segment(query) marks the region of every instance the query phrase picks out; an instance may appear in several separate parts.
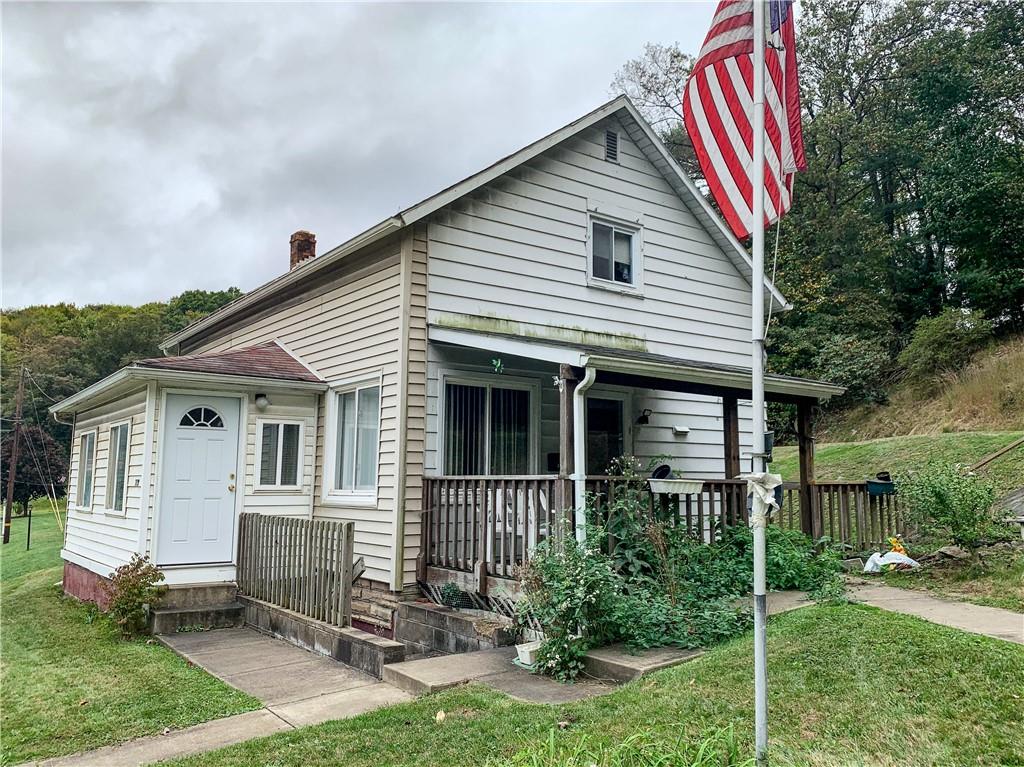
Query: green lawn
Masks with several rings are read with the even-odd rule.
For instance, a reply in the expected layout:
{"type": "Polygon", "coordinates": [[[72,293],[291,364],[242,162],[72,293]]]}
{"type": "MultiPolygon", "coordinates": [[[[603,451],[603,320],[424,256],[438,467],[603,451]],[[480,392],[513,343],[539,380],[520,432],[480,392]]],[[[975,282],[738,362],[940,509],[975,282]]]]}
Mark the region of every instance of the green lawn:
{"type": "Polygon", "coordinates": [[[31,550],[25,552],[25,519],[13,520],[11,543],[0,550],[0,603],[3,646],[0,675],[3,690],[1,763],[12,764],[31,759],[72,753],[162,731],[165,727],[179,728],[260,707],[260,702],[220,682],[161,646],[144,641],[126,642],[117,639],[104,619],[95,617],[94,611],[62,595],[57,584],[61,578],[59,551],[62,539],[52,515],[43,504],[35,506],[31,550]]]}
{"type": "MultiPolygon", "coordinates": [[[[992,433],[952,433],[924,436],[897,437],[860,442],[818,444],[816,448],[815,461],[816,477],[821,480],[860,480],[874,476],[878,471],[887,470],[896,475],[903,471],[919,467],[933,459],[972,465],[985,457],[1024,435],[1022,432],[996,432],[992,433]]],[[[1007,453],[984,470],[1003,491],[1024,485],[1024,445],[1007,453]]],[[[771,466],[772,471],[781,474],[785,480],[799,480],[798,456],[796,447],[784,446],[774,449],[775,459],[771,466]]]]}
{"type": "MultiPolygon", "coordinates": [[[[772,619],[769,631],[770,732],[775,765],[1024,765],[1024,648],[862,606],[810,607],[772,619]]],[[[732,724],[745,752],[751,750],[752,704],[752,640],[747,636],[717,647],[695,662],[659,673],[600,698],[560,707],[524,704],[480,687],[462,688],[351,719],[285,733],[176,762],[177,767],[224,767],[231,765],[408,767],[502,764],[522,750],[543,748],[553,727],[556,749],[572,749],[583,738],[590,744],[613,744],[639,731],[662,742],[680,737],[693,742],[714,731],[732,724]],[[434,720],[439,708],[448,715],[441,725],[434,720]]]]}

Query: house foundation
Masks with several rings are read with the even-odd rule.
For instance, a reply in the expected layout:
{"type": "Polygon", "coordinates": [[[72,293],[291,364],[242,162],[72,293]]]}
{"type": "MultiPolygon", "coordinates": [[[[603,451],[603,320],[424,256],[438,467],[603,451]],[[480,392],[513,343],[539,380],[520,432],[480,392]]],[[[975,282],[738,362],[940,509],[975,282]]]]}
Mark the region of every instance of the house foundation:
{"type": "Polygon", "coordinates": [[[107,609],[109,605],[109,600],[106,589],[109,579],[70,561],[65,560],[63,573],[62,584],[64,593],[81,601],[93,603],[103,610],[107,609]]]}

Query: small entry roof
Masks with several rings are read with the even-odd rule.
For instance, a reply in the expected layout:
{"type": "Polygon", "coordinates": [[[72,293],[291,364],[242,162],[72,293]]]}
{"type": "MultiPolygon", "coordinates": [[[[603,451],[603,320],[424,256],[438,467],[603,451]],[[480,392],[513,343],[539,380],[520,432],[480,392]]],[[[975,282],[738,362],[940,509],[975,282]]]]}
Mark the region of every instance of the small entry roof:
{"type": "Polygon", "coordinates": [[[169,384],[189,385],[204,384],[212,386],[239,389],[279,388],[308,392],[318,392],[327,389],[325,381],[311,368],[275,340],[244,348],[201,354],[143,359],[121,369],[49,408],[54,416],[74,414],[117,399],[153,381],[169,384]]]}
{"type": "Polygon", "coordinates": [[[241,375],[297,381],[322,382],[322,378],[274,340],[253,346],[225,351],[191,355],[149,358],[135,362],[136,367],[231,375],[241,375]]]}

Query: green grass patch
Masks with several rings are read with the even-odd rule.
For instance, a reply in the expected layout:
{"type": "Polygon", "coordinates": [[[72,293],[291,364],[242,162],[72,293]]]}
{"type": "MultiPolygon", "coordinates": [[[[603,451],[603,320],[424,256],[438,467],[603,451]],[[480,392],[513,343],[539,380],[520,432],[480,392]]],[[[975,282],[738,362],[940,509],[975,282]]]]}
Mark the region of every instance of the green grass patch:
{"type": "MultiPolygon", "coordinates": [[[[63,543],[63,535],[57,523],[49,503],[43,498],[32,502],[31,536],[29,539],[29,521],[27,517],[12,517],[10,542],[0,548],[0,582],[6,582],[39,570],[61,566],[60,550],[63,543]],[[26,542],[30,543],[30,548],[26,549],[26,542]]],[[[65,504],[62,500],[59,510],[63,520],[65,514],[65,504]]]]}
{"type": "MultiPolygon", "coordinates": [[[[1018,432],[954,433],[920,436],[895,437],[861,442],[825,443],[816,446],[815,461],[816,478],[820,480],[837,480],[856,481],[874,477],[877,472],[887,470],[895,475],[924,466],[930,461],[935,460],[972,465],[1024,435],[1018,432]]],[[[1022,485],[1024,474],[1024,445],[995,460],[985,471],[1003,492],[1022,485]]],[[[795,481],[799,479],[798,451],[793,445],[775,448],[775,459],[771,465],[772,471],[781,474],[785,480],[795,481]]]]}
{"type": "MultiPolygon", "coordinates": [[[[1024,764],[1024,741],[1020,737],[1024,714],[1024,647],[861,606],[809,607],[772,619],[769,629],[770,734],[775,765],[907,765],[1024,764]]],[[[640,731],[647,743],[660,740],[678,750],[680,742],[691,745],[732,726],[742,752],[749,756],[752,749],[752,641],[749,635],[717,647],[697,661],[659,673],[592,700],[561,706],[528,705],[481,687],[465,687],[354,718],[288,732],[175,762],[180,767],[221,767],[259,764],[279,767],[345,764],[354,767],[504,764],[515,758],[519,764],[557,764],[543,757],[552,747],[564,753],[615,747],[640,731]],[[441,708],[448,714],[440,725],[434,719],[441,708]]]]}
{"type": "Polygon", "coordinates": [[[175,729],[257,708],[261,702],[229,687],[156,643],[121,641],[107,622],[90,608],[62,595],[58,584],[62,576],[59,554],[62,538],[52,515],[36,506],[31,551],[24,551],[24,519],[15,519],[11,543],[1,549],[0,565],[3,575],[0,598],[3,651],[0,667],[3,701],[0,723],[3,731],[1,759],[4,764],[77,752],[163,731],[167,727],[175,729]]]}

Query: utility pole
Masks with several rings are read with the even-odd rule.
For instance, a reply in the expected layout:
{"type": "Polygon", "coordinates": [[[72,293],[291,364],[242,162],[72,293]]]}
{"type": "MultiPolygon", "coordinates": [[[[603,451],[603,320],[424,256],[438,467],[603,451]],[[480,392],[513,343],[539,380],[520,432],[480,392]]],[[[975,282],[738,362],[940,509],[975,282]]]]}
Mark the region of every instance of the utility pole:
{"type": "Polygon", "coordinates": [[[3,528],[2,543],[7,544],[10,539],[10,532],[16,469],[18,458],[22,425],[23,404],[25,377],[25,367],[22,363],[16,399],[16,404],[12,440],[12,447],[9,465],[3,528]]]}

